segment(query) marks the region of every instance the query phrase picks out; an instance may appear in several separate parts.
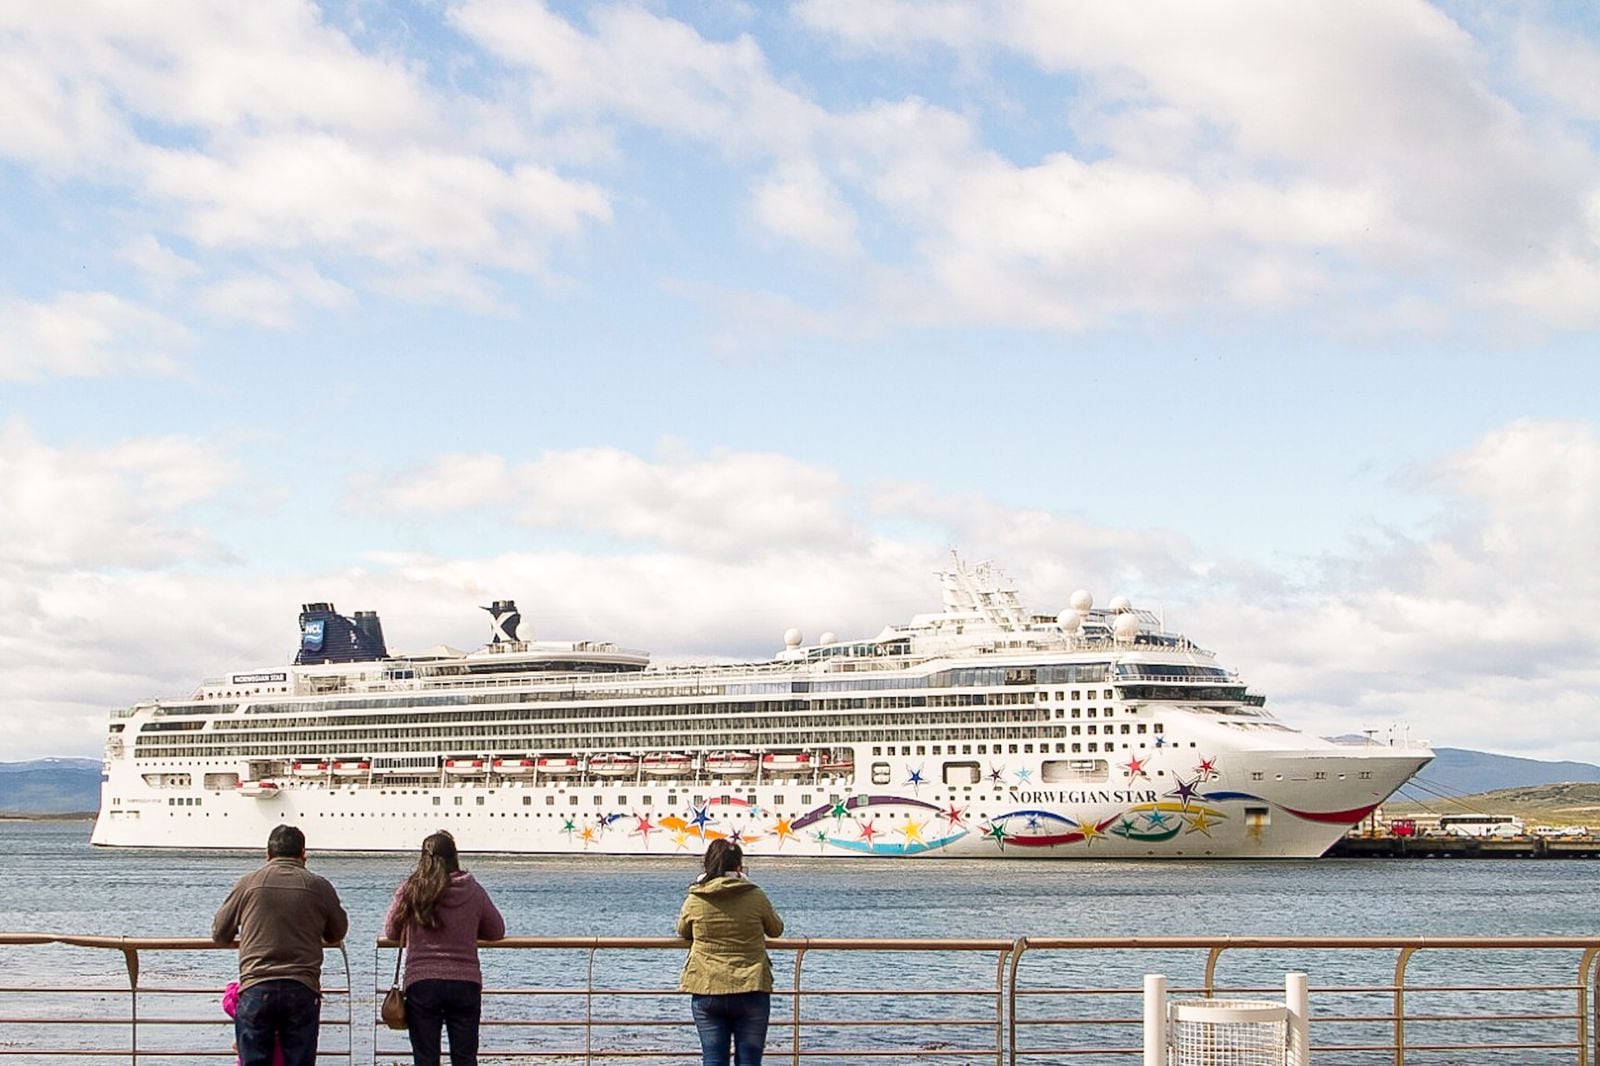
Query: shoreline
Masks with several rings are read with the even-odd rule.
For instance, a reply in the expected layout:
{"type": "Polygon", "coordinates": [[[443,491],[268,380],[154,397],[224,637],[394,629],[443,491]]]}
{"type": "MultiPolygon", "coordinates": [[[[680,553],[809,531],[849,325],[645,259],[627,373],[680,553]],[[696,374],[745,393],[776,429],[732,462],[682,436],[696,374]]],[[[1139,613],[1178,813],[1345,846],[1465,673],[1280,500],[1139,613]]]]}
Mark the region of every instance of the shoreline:
{"type": "Polygon", "coordinates": [[[7,812],[0,813],[0,822],[35,822],[58,821],[94,821],[98,814],[93,811],[80,811],[78,812],[44,813],[29,813],[7,812]]]}

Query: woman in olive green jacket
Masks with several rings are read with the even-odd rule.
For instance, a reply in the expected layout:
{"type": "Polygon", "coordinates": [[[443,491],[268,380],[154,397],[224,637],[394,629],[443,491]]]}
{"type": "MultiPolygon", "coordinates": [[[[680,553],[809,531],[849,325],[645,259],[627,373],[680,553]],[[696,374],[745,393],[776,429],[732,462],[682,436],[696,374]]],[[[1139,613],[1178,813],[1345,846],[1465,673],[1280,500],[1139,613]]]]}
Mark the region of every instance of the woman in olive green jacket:
{"type": "Polygon", "coordinates": [[[677,921],[677,934],[692,941],[679,986],[691,995],[692,1012],[702,1046],[703,1066],[728,1066],[730,1042],[735,1066],[760,1066],[768,1025],[773,978],[764,939],[782,934],[783,922],[762,890],[744,877],[741,848],[724,840],[714,840],[705,851],[702,875],[692,884],[677,921]]]}

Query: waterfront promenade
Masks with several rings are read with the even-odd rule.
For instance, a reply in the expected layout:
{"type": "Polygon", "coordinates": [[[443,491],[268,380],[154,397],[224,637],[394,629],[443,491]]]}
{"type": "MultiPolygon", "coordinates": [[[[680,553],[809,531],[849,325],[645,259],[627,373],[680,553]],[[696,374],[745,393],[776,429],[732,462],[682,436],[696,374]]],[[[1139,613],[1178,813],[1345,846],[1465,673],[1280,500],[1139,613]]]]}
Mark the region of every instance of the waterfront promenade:
{"type": "MultiPolygon", "coordinates": [[[[1140,1063],[1143,974],[1166,973],[1176,998],[1281,998],[1283,972],[1304,971],[1311,977],[1311,1049],[1316,1061],[1352,1066],[1367,1064],[1514,1062],[1520,1065],[1596,1062],[1596,985],[1600,937],[1088,937],[1015,939],[785,939],[771,942],[777,978],[768,1061],[788,1064],[921,1060],[949,1064],[1140,1063]]],[[[232,951],[204,940],[0,933],[0,1062],[231,1062],[229,1029],[215,1002],[234,962],[232,951]],[[27,982],[4,975],[40,974],[27,982]]],[[[695,1062],[695,1041],[675,975],[687,943],[671,938],[540,938],[485,943],[484,1063],[695,1062]]],[[[409,1061],[404,1035],[387,1031],[375,1020],[375,1006],[393,971],[393,943],[328,946],[321,1062],[387,1065],[409,1061]],[[352,986],[350,954],[371,951],[373,987],[352,986]]]]}

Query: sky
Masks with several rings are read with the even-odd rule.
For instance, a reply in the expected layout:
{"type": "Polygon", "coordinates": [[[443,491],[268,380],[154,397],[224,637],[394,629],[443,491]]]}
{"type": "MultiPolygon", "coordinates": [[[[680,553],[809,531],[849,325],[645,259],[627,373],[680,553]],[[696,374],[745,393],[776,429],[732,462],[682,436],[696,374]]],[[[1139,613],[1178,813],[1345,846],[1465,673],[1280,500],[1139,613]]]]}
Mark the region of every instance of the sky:
{"type": "Polygon", "coordinates": [[[1536,757],[1600,761],[1600,17],[1589,5],[1398,0],[949,3],[916,0],[561,4],[524,0],[59,2],[0,5],[0,728],[0,759],[99,755],[108,711],[146,698],[187,696],[201,679],[291,659],[302,602],[379,611],[392,650],[482,644],[490,599],[515,598],[538,639],[607,639],[669,659],[768,657],[789,627],[863,638],[939,604],[936,574],[952,550],[1010,573],[1030,607],[1055,614],[1077,588],[1147,606],[1236,669],[1288,724],[1323,736],[1390,728],[1414,740],[1536,757]]]}

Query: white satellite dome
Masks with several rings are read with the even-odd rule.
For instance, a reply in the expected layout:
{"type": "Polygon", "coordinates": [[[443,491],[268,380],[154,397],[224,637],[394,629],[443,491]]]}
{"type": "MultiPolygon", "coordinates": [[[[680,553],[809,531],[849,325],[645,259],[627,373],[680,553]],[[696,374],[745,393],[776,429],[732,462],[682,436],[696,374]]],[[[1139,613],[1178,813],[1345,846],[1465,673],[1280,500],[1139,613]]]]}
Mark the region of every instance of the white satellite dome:
{"type": "Polygon", "coordinates": [[[1128,597],[1119,595],[1111,599],[1108,605],[1108,609],[1114,613],[1126,613],[1132,610],[1132,604],[1128,597]]]}
{"type": "Polygon", "coordinates": [[[1114,628],[1114,637],[1120,641],[1132,641],[1139,632],[1139,623],[1137,617],[1130,613],[1124,613],[1117,618],[1114,628]]]}
{"type": "Polygon", "coordinates": [[[1080,629],[1082,622],[1081,616],[1070,610],[1062,610],[1055,619],[1063,631],[1070,634],[1075,633],[1080,629]]]}
{"type": "Polygon", "coordinates": [[[803,633],[797,628],[789,628],[784,635],[784,640],[785,646],[792,649],[800,646],[803,641],[803,633]]]}
{"type": "Polygon", "coordinates": [[[1086,614],[1093,607],[1094,599],[1091,593],[1087,590],[1079,589],[1072,593],[1069,602],[1072,609],[1081,615],[1086,614]]]}
{"type": "Polygon", "coordinates": [[[831,631],[827,631],[822,633],[819,639],[819,643],[823,645],[828,645],[836,642],[837,639],[836,634],[831,631]]]}

